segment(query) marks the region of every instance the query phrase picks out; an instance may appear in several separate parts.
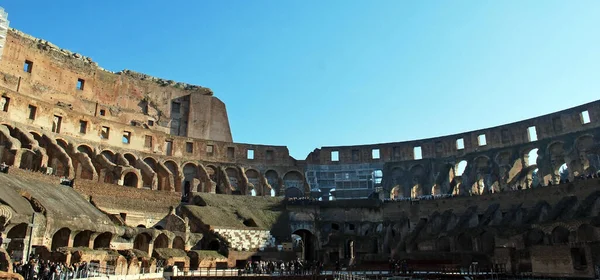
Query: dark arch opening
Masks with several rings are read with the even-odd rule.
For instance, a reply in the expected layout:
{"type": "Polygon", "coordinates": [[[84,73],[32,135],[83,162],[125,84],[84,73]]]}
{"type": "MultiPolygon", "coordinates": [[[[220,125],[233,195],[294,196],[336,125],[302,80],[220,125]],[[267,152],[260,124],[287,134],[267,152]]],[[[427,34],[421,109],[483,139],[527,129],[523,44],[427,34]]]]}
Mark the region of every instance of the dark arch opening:
{"type": "Polygon", "coordinates": [[[162,234],[161,234],[155,239],[154,244],[154,249],[161,248],[168,248],[169,242],[168,238],[164,233],[162,234]]]}
{"type": "Polygon", "coordinates": [[[256,223],[253,219],[247,219],[243,221],[243,224],[248,227],[258,227],[258,225],[256,223]]]}
{"type": "Polygon", "coordinates": [[[24,243],[28,231],[28,227],[26,223],[22,223],[15,226],[9,230],[6,236],[10,241],[6,248],[7,253],[15,259],[22,259],[25,255],[25,248],[24,243]]]}
{"type": "Polygon", "coordinates": [[[125,153],[127,154],[124,154],[124,158],[128,161],[128,165],[133,166],[135,166],[136,160],[135,156],[129,153],[125,153]]]}
{"type": "Polygon", "coordinates": [[[296,235],[300,237],[301,242],[300,244],[302,252],[301,256],[306,260],[310,260],[309,261],[313,260],[317,257],[314,245],[314,235],[309,231],[305,229],[301,229],[294,232],[293,231],[293,235],[296,235]]]}
{"type": "Polygon", "coordinates": [[[137,187],[138,183],[138,179],[137,175],[133,172],[128,172],[124,177],[123,184],[124,186],[133,187],[137,187]]]}
{"type": "Polygon", "coordinates": [[[106,232],[97,236],[94,241],[93,247],[94,249],[105,248],[110,248],[110,244],[112,237],[112,233],[108,232],[106,232]]]}
{"type": "Polygon", "coordinates": [[[54,251],[59,248],[68,246],[69,238],[70,238],[71,230],[67,228],[62,228],[56,232],[53,236],[51,246],[51,251],[54,251]]]}
{"type": "Polygon", "coordinates": [[[173,246],[171,246],[175,249],[178,249],[185,250],[185,243],[182,237],[178,236],[176,236],[173,241],[173,246]]]}
{"type": "Polygon", "coordinates": [[[141,233],[137,235],[134,240],[134,249],[137,249],[149,253],[149,245],[151,240],[151,236],[147,233],[141,233]]]}
{"type": "Polygon", "coordinates": [[[218,251],[220,248],[220,243],[219,241],[215,239],[210,242],[209,241],[208,248],[209,250],[218,251]]]}
{"type": "Polygon", "coordinates": [[[473,251],[473,248],[472,239],[468,234],[464,233],[461,233],[457,238],[457,250],[460,251],[473,251]]]}
{"type": "Polygon", "coordinates": [[[450,252],[451,250],[450,243],[450,239],[447,237],[446,236],[439,238],[436,242],[436,247],[438,251],[445,252],[450,252]]]}
{"type": "Polygon", "coordinates": [[[90,243],[91,231],[86,230],[86,231],[79,232],[74,238],[73,247],[89,247],[90,243]]]}

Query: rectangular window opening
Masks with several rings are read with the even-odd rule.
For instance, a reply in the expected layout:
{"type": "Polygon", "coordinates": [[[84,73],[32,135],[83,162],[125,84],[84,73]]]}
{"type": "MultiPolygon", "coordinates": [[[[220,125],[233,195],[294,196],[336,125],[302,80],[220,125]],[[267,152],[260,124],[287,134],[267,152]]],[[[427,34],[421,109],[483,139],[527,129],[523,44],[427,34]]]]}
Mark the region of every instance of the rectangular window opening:
{"type": "Polygon", "coordinates": [[[274,156],[274,151],[272,150],[267,150],[266,153],[266,160],[269,161],[273,160],[274,156]]]}
{"type": "Polygon", "coordinates": [[[9,112],[8,111],[10,100],[10,98],[5,96],[3,96],[0,100],[0,109],[5,112],[9,112]]]}
{"type": "Polygon", "coordinates": [[[62,117],[57,115],[54,115],[52,128],[52,132],[56,133],[60,133],[62,124],[62,117]]]}
{"type": "Polygon", "coordinates": [[[37,109],[37,107],[32,105],[29,105],[28,107],[29,113],[29,117],[27,117],[31,120],[35,120],[37,109]]]}
{"type": "Polygon", "coordinates": [[[26,60],[25,59],[24,66],[24,72],[31,73],[32,73],[33,63],[32,61],[26,60]]]}
{"type": "Polygon", "coordinates": [[[80,120],[79,123],[79,133],[84,134],[86,134],[87,130],[87,121],[80,120]]]}
{"type": "Polygon", "coordinates": [[[186,142],[186,153],[192,154],[193,152],[193,142],[186,142]]]}
{"type": "Polygon", "coordinates": [[[152,120],[148,120],[147,124],[149,125],[147,126],[154,126],[154,121],[152,120]]]}
{"type": "Polygon", "coordinates": [[[177,102],[172,102],[171,107],[171,114],[179,114],[181,109],[181,103],[177,102]]]}
{"type": "Polygon", "coordinates": [[[461,150],[465,148],[464,143],[464,138],[460,138],[456,140],[456,148],[457,150],[461,150]]]}
{"type": "Polygon", "coordinates": [[[414,160],[418,160],[422,159],[422,150],[421,146],[417,146],[413,148],[413,158],[414,160]]]}
{"type": "Polygon", "coordinates": [[[247,152],[247,159],[252,160],[254,159],[254,150],[250,149],[248,149],[247,152]]]}
{"type": "Polygon", "coordinates": [[[372,149],[372,159],[380,159],[380,149],[372,149]]]}
{"type": "Polygon", "coordinates": [[[80,78],[77,81],[77,90],[83,90],[84,88],[85,82],[86,81],[80,78]]]}
{"type": "Polygon", "coordinates": [[[235,157],[235,148],[233,147],[227,147],[227,157],[230,159],[234,159],[235,157]]]}
{"type": "Polygon", "coordinates": [[[109,139],[110,129],[109,127],[103,126],[102,125],[100,138],[103,139],[109,139]]]}
{"type": "Polygon", "coordinates": [[[147,148],[152,148],[153,146],[153,137],[150,135],[145,135],[144,142],[144,147],[147,148]]]}
{"type": "Polygon", "coordinates": [[[482,134],[478,136],[477,141],[478,139],[478,144],[479,146],[483,146],[487,145],[486,136],[485,134],[482,134]]]}
{"type": "Polygon", "coordinates": [[[105,116],[105,109],[101,109],[100,112],[100,116],[105,116]]]}
{"type": "Polygon", "coordinates": [[[339,151],[331,151],[331,161],[335,162],[339,161],[339,151]]]}
{"type": "Polygon", "coordinates": [[[122,139],[122,143],[126,144],[130,144],[131,134],[132,133],[128,131],[124,131],[123,134],[122,139]]]}
{"type": "Polygon", "coordinates": [[[587,110],[580,113],[580,115],[581,123],[583,124],[587,124],[591,122],[589,114],[589,113],[587,110]]]}
{"type": "Polygon", "coordinates": [[[528,138],[529,142],[537,141],[538,140],[537,135],[536,127],[534,126],[530,126],[532,127],[528,127],[527,132],[528,134],[528,138]]]}
{"type": "Polygon", "coordinates": [[[207,145],[206,148],[206,152],[207,156],[213,156],[214,154],[214,145],[207,145]]]}
{"type": "Polygon", "coordinates": [[[172,156],[173,150],[173,142],[169,140],[166,140],[165,143],[165,154],[168,156],[172,156]]]}

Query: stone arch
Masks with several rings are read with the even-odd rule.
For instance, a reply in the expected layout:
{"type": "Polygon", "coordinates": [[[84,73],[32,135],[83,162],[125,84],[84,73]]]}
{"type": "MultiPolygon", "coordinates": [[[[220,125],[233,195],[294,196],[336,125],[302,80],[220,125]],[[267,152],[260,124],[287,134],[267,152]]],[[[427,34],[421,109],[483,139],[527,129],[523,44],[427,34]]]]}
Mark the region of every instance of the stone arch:
{"type": "Polygon", "coordinates": [[[40,147],[44,148],[48,157],[47,167],[51,167],[54,174],[58,176],[74,176],[74,172],[73,163],[71,158],[63,147],[59,144],[55,138],[46,134],[42,134],[41,141],[38,141],[40,147]]]}
{"type": "Polygon", "coordinates": [[[67,247],[69,244],[71,232],[71,230],[67,228],[61,228],[53,234],[51,246],[51,250],[54,251],[59,248],[63,247],[67,247]]]}
{"type": "Polygon", "coordinates": [[[9,230],[6,235],[6,238],[10,239],[10,241],[7,245],[6,250],[9,255],[14,257],[15,259],[19,259],[25,257],[26,252],[25,251],[25,244],[26,238],[28,234],[28,223],[22,223],[17,225],[16,225],[9,230]]]}
{"type": "Polygon", "coordinates": [[[552,236],[552,243],[555,244],[564,244],[569,242],[569,239],[570,231],[566,228],[562,226],[556,226],[552,231],[551,238],[552,236]]]}
{"type": "Polygon", "coordinates": [[[135,171],[124,172],[122,179],[123,181],[123,185],[125,186],[137,188],[139,187],[139,183],[140,183],[138,176],[135,171]]]}
{"type": "Polygon", "coordinates": [[[152,239],[150,235],[144,232],[139,234],[134,238],[134,241],[133,248],[136,249],[149,253],[150,243],[152,239]]]}
{"type": "Polygon", "coordinates": [[[67,140],[60,138],[56,138],[56,141],[59,146],[65,150],[68,150],[69,146],[69,142],[67,140]]]}
{"type": "Polygon", "coordinates": [[[213,165],[206,165],[206,167],[207,175],[210,180],[211,184],[211,189],[213,184],[215,187],[215,189],[210,191],[213,191],[218,194],[228,194],[227,190],[223,188],[220,178],[219,173],[219,168],[213,165]]]}
{"type": "Polygon", "coordinates": [[[168,248],[169,246],[169,239],[166,234],[162,233],[158,235],[154,241],[154,249],[163,248],[168,248]]]}
{"type": "Polygon", "coordinates": [[[261,182],[261,173],[254,169],[249,169],[245,170],[245,174],[248,180],[248,195],[250,191],[251,188],[255,191],[257,196],[262,196],[264,193],[263,186],[261,182]]]}
{"type": "Polygon", "coordinates": [[[128,167],[129,166],[136,166],[137,158],[134,154],[130,153],[124,153],[123,156],[126,159],[128,167]]]}
{"type": "Polygon", "coordinates": [[[240,194],[242,193],[241,186],[241,177],[237,168],[233,167],[226,167],[225,172],[229,181],[230,187],[231,192],[234,194],[240,194]]]}
{"type": "Polygon", "coordinates": [[[284,186],[286,189],[286,193],[287,195],[287,190],[291,188],[295,188],[299,190],[297,191],[293,192],[302,196],[305,194],[303,193],[309,191],[304,189],[304,176],[299,171],[293,170],[284,174],[283,179],[284,186]]]}
{"type": "Polygon", "coordinates": [[[74,236],[73,247],[89,247],[90,245],[90,241],[92,232],[88,230],[85,230],[78,233],[74,236]]]}
{"type": "Polygon", "coordinates": [[[301,241],[301,255],[303,259],[308,260],[313,260],[318,256],[314,255],[316,254],[315,246],[317,241],[314,235],[310,230],[304,229],[299,229],[295,231],[291,234],[299,236],[301,241]]]}
{"type": "Polygon", "coordinates": [[[163,164],[169,170],[173,177],[173,183],[175,185],[170,188],[176,192],[182,192],[182,182],[183,176],[180,171],[178,166],[174,161],[170,160],[166,160],[163,164]]]}
{"type": "Polygon", "coordinates": [[[267,187],[269,188],[269,192],[275,191],[275,195],[279,195],[281,187],[279,175],[276,171],[271,169],[272,170],[267,170],[264,175],[267,182],[267,187]]]}
{"type": "Polygon", "coordinates": [[[183,238],[179,236],[176,236],[173,241],[173,243],[172,248],[177,249],[185,250],[185,242],[183,238]]]}
{"type": "Polygon", "coordinates": [[[196,192],[201,191],[201,187],[199,188],[201,182],[201,178],[198,166],[192,162],[188,162],[183,165],[182,169],[183,173],[183,177],[182,196],[185,197],[189,196],[192,192],[196,192]]]}
{"type": "Polygon", "coordinates": [[[117,165],[117,154],[111,150],[107,149],[104,149],[100,154],[100,155],[105,157],[109,162],[115,165],[117,165]]]}
{"type": "Polygon", "coordinates": [[[113,236],[113,234],[109,232],[104,232],[96,237],[94,240],[93,247],[95,249],[106,248],[110,248],[110,244],[113,236]]]}
{"type": "Polygon", "coordinates": [[[576,138],[574,142],[575,149],[574,150],[574,164],[568,167],[572,170],[574,176],[587,175],[593,174],[597,172],[600,167],[600,158],[597,152],[592,151],[595,145],[594,136],[590,134],[585,134],[576,138]]]}
{"type": "Polygon", "coordinates": [[[95,156],[94,151],[94,149],[88,145],[84,144],[79,144],[77,147],[77,151],[85,154],[89,156],[88,157],[92,158],[95,156]]]}
{"type": "Polygon", "coordinates": [[[549,156],[550,160],[550,172],[549,177],[545,178],[545,181],[550,181],[554,184],[559,184],[561,180],[560,175],[560,169],[563,164],[567,164],[566,159],[566,152],[564,146],[564,142],[560,141],[554,141],[547,146],[547,152],[549,156]]]}
{"type": "Polygon", "coordinates": [[[156,188],[159,190],[165,190],[169,188],[166,185],[165,178],[166,176],[164,172],[160,172],[159,165],[158,161],[152,157],[144,157],[143,161],[153,172],[152,176],[142,176],[143,182],[143,186],[151,189],[154,184],[154,180],[156,180],[156,188]]]}

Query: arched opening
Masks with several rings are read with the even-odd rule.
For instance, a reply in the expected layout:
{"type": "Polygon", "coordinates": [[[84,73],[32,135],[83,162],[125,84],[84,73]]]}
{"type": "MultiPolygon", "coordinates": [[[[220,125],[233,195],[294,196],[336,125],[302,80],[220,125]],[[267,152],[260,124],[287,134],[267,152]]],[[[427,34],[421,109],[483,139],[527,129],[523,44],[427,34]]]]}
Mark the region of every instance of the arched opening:
{"type": "Polygon", "coordinates": [[[457,238],[457,242],[456,245],[458,251],[473,251],[473,248],[472,239],[469,235],[465,233],[461,233],[457,238]]]}
{"type": "Polygon", "coordinates": [[[155,239],[154,244],[154,249],[161,248],[168,248],[169,244],[169,240],[167,236],[163,233],[162,233],[155,239]]]}
{"type": "Polygon", "coordinates": [[[172,173],[173,177],[174,188],[175,192],[182,192],[182,183],[180,179],[180,176],[177,164],[174,162],[169,160],[169,161],[164,162],[164,164],[171,173],[172,173]]]}
{"type": "Polygon", "coordinates": [[[455,176],[462,176],[464,173],[466,169],[467,165],[467,161],[465,160],[461,160],[456,166],[455,168],[456,172],[455,171],[455,176]]]}
{"type": "Polygon", "coordinates": [[[155,159],[151,157],[146,157],[148,158],[144,158],[143,162],[155,173],[153,174],[149,172],[146,175],[142,176],[143,183],[143,187],[146,188],[152,188],[153,186],[155,175],[157,179],[157,183],[156,188],[159,190],[163,190],[165,189],[164,182],[164,174],[160,175],[158,167],[158,163],[155,159]]]}
{"type": "Polygon", "coordinates": [[[563,182],[568,181],[570,172],[566,163],[563,163],[559,168],[558,173],[559,171],[560,181],[563,182]]]}
{"type": "Polygon", "coordinates": [[[561,226],[557,226],[552,232],[552,240],[553,244],[564,244],[569,242],[569,234],[570,234],[569,230],[561,226]]]}
{"type": "Polygon", "coordinates": [[[126,153],[122,156],[127,160],[127,164],[130,166],[135,166],[136,164],[137,159],[136,158],[133,154],[127,153],[126,153]]]}
{"type": "Polygon", "coordinates": [[[262,185],[260,182],[260,173],[257,171],[253,169],[249,169],[245,171],[246,178],[247,176],[248,182],[249,194],[254,196],[263,194],[262,185]],[[254,194],[252,194],[252,191],[254,191],[254,194]]]}
{"type": "Polygon", "coordinates": [[[526,166],[528,166],[537,165],[538,151],[539,150],[538,148],[534,148],[528,152],[525,160],[526,166]]]}
{"type": "Polygon", "coordinates": [[[257,194],[257,193],[253,187],[250,191],[249,195],[252,196],[256,196],[257,194]]]}
{"type": "Polygon", "coordinates": [[[141,224],[136,226],[138,227],[136,228],[146,228],[146,226],[141,224]]]}
{"type": "Polygon", "coordinates": [[[67,141],[66,140],[57,138],[56,141],[58,145],[66,151],[67,149],[68,151],[68,146],[69,146],[67,141]]]}
{"type": "Polygon", "coordinates": [[[71,231],[70,229],[66,228],[62,228],[56,232],[53,236],[51,246],[51,251],[56,251],[56,249],[63,247],[67,247],[69,242],[71,231]]]}
{"type": "Polygon", "coordinates": [[[191,163],[188,163],[183,166],[184,181],[183,186],[182,198],[184,199],[188,198],[192,191],[200,191],[196,188],[200,182],[200,178],[198,170],[198,166],[195,165],[191,163]]]}
{"type": "Polygon", "coordinates": [[[109,150],[105,150],[101,152],[101,155],[105,158],[111,163],[117,165],[116,154],[109,150]]]}
{"type": "Polygon", "coordinates": [[[240,183],[239,177],[237,168],[229,167],[227,168],[226,169],[226,174],[229,180],[231,188],[232,194],[234,194],[238,195],[242,194],[241,191],[239,183],[240,183]]]}
{"type": "Polygon", "coordinates": [[[216,184],[214,185],[215,189],[214,190],[210,189],[206,191],[208,192],[212,192],[214,191],[215,193],[220,194],[224,193],[222,189],[221,188],[216,167],[211,165],[206,165],[206,169],[207,175],[211,182],[210,181],[211,185],[207,187],[209,188],[213,188],[212,183],[216,184]]]}
{"type": "Polygon", "coordinates": [[[300,246],[301,254],[301,258],[305,260],[309,260],[310,261],[315,259],[316,255],[316,253],[314,247],[314,235],[309,231],[305,229],[301,229],[294,232],[292,234],[300,237],[299,241],[297,241],[300,246]]]}
{"type": "Polygon", "coordinates": [[[149,253],[149,247],[151,239],[151,236],[147,233],[140,233],[135,237],[134,242],[134,249],[149,253]]]}
{"type": "Polygon", "coordinates": [[[94,157],[94,153],[92,148],[86,145],[82,144],[77,147],[78,152],[84,153],[84,154],[88,155],[88,157],[92,158],[94,157]]]}
{"type": "Polygon", "coordinates": [[[73,247],[89,247],[90,245],[90,243],[91,231],[85,230],[76,234],[74,238],[73,247]]]}
{"type": "Polygon", "coordinates": [[[300,198],[304,196],[303,192],[299,189],[295,187],[290,187],[292,188],[286,188],[285,193],[285,197],[290,198],[300,198]]]}
{"type": "Polygon", "coordinates": [[[173,241],[173,246],[171,246],[175,249],[178,249],[185,250],[185,243],[182,237],[178,236],[176,236],[173,241]]]}
{"type": "Polygon", "coordinates": [[[280,188],[279,177],[278,173],[276,171],[272,170],[268,170],[265,174],[265,178],[271,189],[271,196],[275,196],[277,195],[280,188]]]}
{"type": "Polygon", "coordinates": [[[123,184],[124,186],[133,187],[137,187],[138,185],[138,178],[135,172],[130,172],[126,173],[123,180],[123,184]]]}
{"type": "Polygon", "coordinates": [[[304,181],[303,177],[301,173],[297,171],[290,171],[283,175],[283,182],[286,189],[286,197],[300,197],[304,196],[304,181]],[[292,191],[289,195],[295,195],[293,196],[288,196],[288,191],[288,190],[292,190],[290,189],[297,189],[297,192],[296,190],[292,191]]]}
{"type": "Polygon", "coordinates": [[[112,233],[108,232],[104,232],[96,237],[94,240],[93,248],[95,249],[106,248],[110,248],[110,245],[112,237],[112,233]]]}
{"type": "Polygon", "coordinates": [[[10,241],[6,248],[7,253],[14,259],[22,259],[25,255],[25,240],[27,233],[28,229],[28,225],[26,223],[22,223],[15,226],[9,230],[6,236],[10,241]]]}

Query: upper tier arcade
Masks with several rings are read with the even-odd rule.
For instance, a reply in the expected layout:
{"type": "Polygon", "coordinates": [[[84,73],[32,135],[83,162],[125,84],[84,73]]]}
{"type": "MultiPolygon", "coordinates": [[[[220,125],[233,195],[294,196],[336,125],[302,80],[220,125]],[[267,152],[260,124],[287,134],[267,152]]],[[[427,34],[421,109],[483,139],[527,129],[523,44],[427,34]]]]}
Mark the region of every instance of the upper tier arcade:
{"type": "Polygon", "coordinates": [[[370,195],[380,183],[391,197],[416,197],[426,195],[459,194],[488,192],[531,187],[538,184],[558,183],[560,179],[560,169],[565,163],[570,178],[595,172],[600,168],[598,147],[600,132],[600,100],[538,117],[495,127],[440,137],[401,142],[351,146],[323,147],[310,153],[306,159],[307,179],[312,188],[323,190],[335,189],[335,197],[342,198],[370,195]],[[529,161],[530,156],[537,157],[536,161],[529,161]]]}

